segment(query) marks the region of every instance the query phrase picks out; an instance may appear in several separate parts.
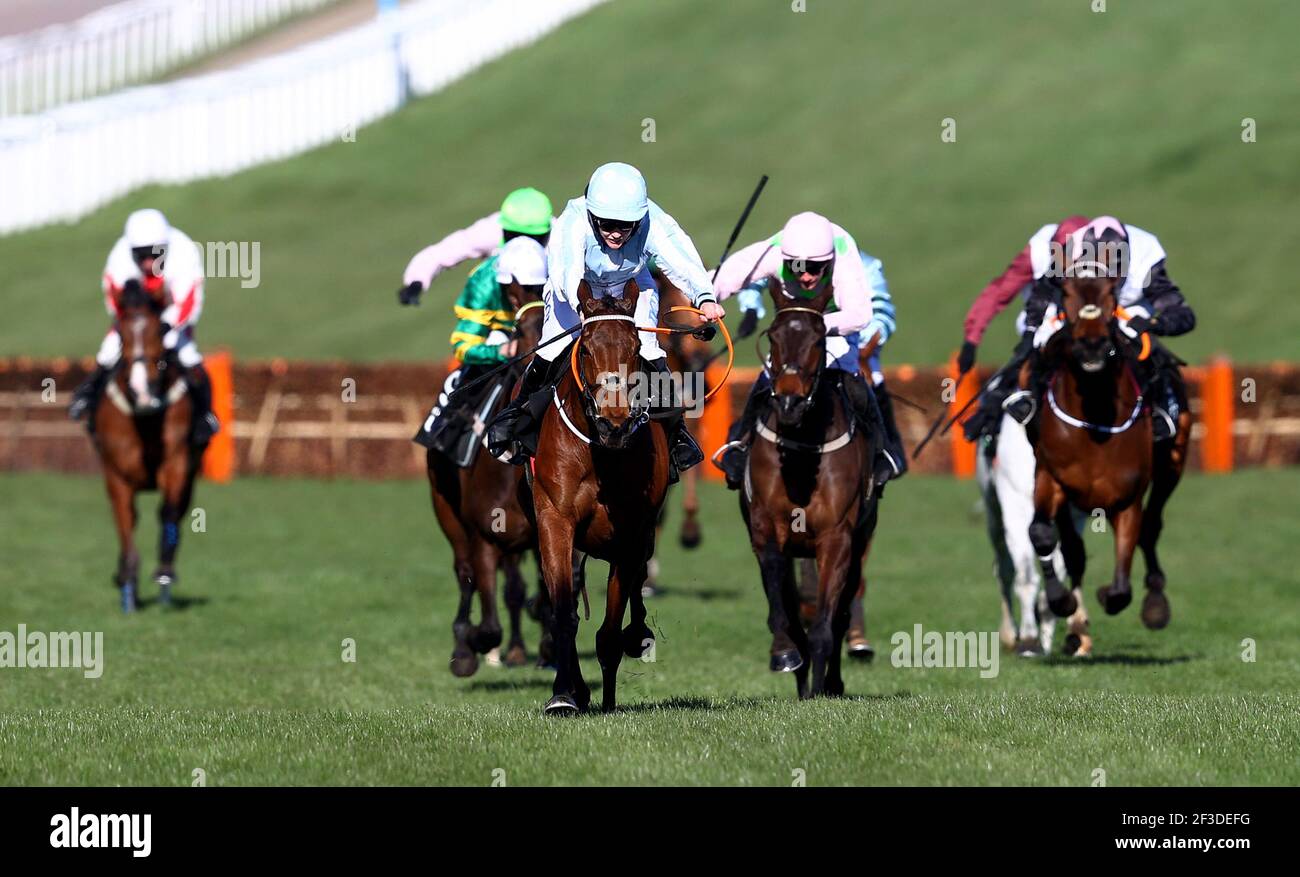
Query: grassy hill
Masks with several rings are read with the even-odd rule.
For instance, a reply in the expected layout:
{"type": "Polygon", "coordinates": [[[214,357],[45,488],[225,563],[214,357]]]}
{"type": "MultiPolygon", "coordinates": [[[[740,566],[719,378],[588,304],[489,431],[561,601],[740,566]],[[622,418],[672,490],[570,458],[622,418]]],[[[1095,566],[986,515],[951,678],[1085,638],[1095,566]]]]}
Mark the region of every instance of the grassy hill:
{"type": "MultiPolygon", "coordinates": [[[[766,235],[797,209],[821,210],[850,228],[866,248],[883,259],[898,303],[901,328],[888,353],[891,361],[935,362],[957,347],[968,302],[1041,224],[1071,212],[1111,212],[1159,234],[1170,253],[1170,269],[1201,314],[1201,329],[1174,346],[1194,361],[1222,348],[1245,362],[1295,356],[1300,308],[1277,305],[1300,184],[1295,35],[1300,32],[1300,7],[1284,0],[1144,2],[1110,0],[1106,13],[1093,13],[1088,2],[861,2],[810,0],[803,14],[776,0],[617,0],[342,143],[226,179],[136,193],[76,224],[0,239],[0,354],[89,354],[106,322],[95,292],[104,257],[129,209],[156,204],[197,239],[255,241],[262,244],[262,286],[245,291],[233,280],[212,280],[200,338],[206,348],[224,344],[243,356],[421,360],[446,355],[451,304],[466,271],[444,277],[419,311],[398,308],[394,294],[406,259],[423,244],[490,211],[512,186],[537,184],[558,202],[579,192],[594,165],[617,158],[642,167],[655,198],[690,230],[706,259],[715,260],[740,208],[761,172],[773,178],[743,237],[766,235]],[[945,117],[957,121],[957,142],[942,143],[939,130],[945,117]],[[1257,120],[1258,143],[1241,142],[1245,117],[1257,120]],[[644,119],[655,120],[655,142],[642,142],[644,119]]],[[[981,356],[1000,359],[1011,340],[1010,315],[1003,315],[981,356]]]]}

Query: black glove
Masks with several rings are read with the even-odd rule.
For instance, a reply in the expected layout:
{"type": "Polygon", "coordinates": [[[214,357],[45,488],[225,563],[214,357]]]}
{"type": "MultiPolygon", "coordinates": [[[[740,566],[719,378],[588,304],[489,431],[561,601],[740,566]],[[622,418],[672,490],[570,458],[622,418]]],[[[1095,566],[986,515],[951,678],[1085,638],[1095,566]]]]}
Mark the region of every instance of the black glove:
{"type": "Polygon", "coordinates": [[[968,340],[964,340],[958,356],[957,362],[959,374],[964,374],[969,371],[974,365],[977,349],[976,345],[968,340]]]}
{"type": "Polygon", "coordinates": [[[756,329],[758,321],[758,314],[757,310],[752,309],[745,311],[742,320],[735,337],[738,340],[746,338],[752,335],[756,329]]]}
{"type": "Polygon", "coordinates": [[[423,284],[417,280],[400,289],[397,294],[400,305],[419,305],[420,296],[423,290],[423,284]]]}
{"type": "Polygon", "coordinates": [[[1128,328],[1140,335],[1152,330],[1153,319],[1137,315],[1130,318],[1127,322],[1128,328]]]}

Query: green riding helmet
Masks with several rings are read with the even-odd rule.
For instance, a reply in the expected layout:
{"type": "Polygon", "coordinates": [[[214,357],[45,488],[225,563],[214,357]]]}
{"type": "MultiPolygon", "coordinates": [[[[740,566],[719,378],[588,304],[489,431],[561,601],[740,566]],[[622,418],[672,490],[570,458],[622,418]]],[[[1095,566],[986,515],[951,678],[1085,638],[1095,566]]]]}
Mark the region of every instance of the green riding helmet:
{"type": "Polygon", "coordinates": [[[552,219],[552,204],[547,196],[536,188],[528,187],[515,190],[507,195],[501,206],[500,213],[500,223],[503,231],[529,235],[543,235],[550,231],[552,219]]]}

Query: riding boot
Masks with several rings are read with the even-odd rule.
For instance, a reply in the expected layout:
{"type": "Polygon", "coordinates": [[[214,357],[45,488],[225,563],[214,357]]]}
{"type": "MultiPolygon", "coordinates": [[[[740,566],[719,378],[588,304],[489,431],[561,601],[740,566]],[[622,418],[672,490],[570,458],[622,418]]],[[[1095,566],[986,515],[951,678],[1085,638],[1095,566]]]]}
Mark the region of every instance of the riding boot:
{"type": "Polygon", "coordinates": [[[534,429],[539,425],[529,404],[532,397],[545,387],[553,364],[535,355],[529,362],[521,378],[518,393],[509,403],[487,426],[487,446],[490,454],[500,460],[521,466],[536,449],[525,447],[520,439],[526,430],[534,429]]]}
{"type": "MultiPolygon", "coordinates": [[[[1027,333],[1015,349],[1010,360],[983,386],[976,412],[965,420],[961,426],[968,441],[975,442],[986,436],[995,444],[1003,412],[1009,404],[1019,403],[1019,398],[1023,391],[1018,390],[1017,377],[1020,369],[1032,351],[1032,335],[1027,333]],[[1011,396],[1018,397],[1009,402],[1011,396]]],[[[1030,408],[1025,421],[1033,417],[1032,403],[1023,403],[1030,408]]]]}
{"type": "Polygon", "coordinates": [[[1179,409],[1178,402],[1167,379],[1167,371],[1158,364],[1150,367],[1150,373],[1146,378],[1138,378],[1144,388],[1143,392],[1150,405],[1153,439],[1156,443],[1173,439],[1177,431],[1176,420],[1179,409]]]}
{"type": "Polygon", "coordinates": [[[733,424],[729,431],[728,442],[717,451],[714,456],[720,469],[724,472],[727,488],[737,491],[742,486],[750,446],[751,436],[757,421],[761,408],[770,398],[770,383],[767,379],[766,373],[762,373],[752,386],[740,419],[733,424]]]}
{"type": "MultiPolygon", "coordinates": [[[[1016,389],[1003,399],[1000,408],[1022,425],[1028,427],[1033,420],[1047,388],[1048,375],[1041,356],[1034,356],[1031,361],[1028,383],[1026,389],[1016,389]]],[[[1008,384],[1014,386],[1014,381],[1009,379],[1008,384]]]]}
{"type": "MultiPolygon", "coordinates": [[[[670,475],[670,483],[675,482],[679,473],[685,471],[701,462],[705,457],[685,423],[684,412],[679,411],[663,419],[663,426],[669,447],[671,464],[670,475]]],[[[647,366],[660,375],[669,375],[666,358],[661,358],[646,361],[647,366]]],[[[679,400],[674,398],[677,394],[674,390],[669,393],[670,399],[655,399],[655,407],[670,408],[677,406],[679,400]]],[[[656,380],[655,383],[663,388],[665,380],[656,380]]]]}
{"type": "Polygon", "coordinates": [[[205,367],[201,362],[184,370],[184,376],[189,388],[189,392],[194,408],[191,441],[194,446],[199,447],[207,445],[220,429],[220,423],[212,409],[211,387],[205,367]]]}
{"type": "Polygon", "coordinates": [[[112,369],[97,364],[95,369],[92,373],[74,392],[73,399],[68,408],[68,417],[75,421],[89,415],[88,424],[93,431],[93,415],[96,402],[105,385],[112,369]]]}
{"type": "Polygon", "coordinates": [[[892,401],[892,396],[883,380],[875,387],[875,397],[883,420],[885,431],[885,442],[887,451],[898,467],[898,472],[896,477],[900,477],[908,471],[907,460],[900,433],[897,426],[892,401]]]}
{"type": "Polygon", "coordinates": [[[873,479],[877,487],[882,487],[890,480],[901,475],[902,469],[887,449],[888,441],[883,417],[873,391],[860,374],[852,374],[845,372],[841,383],[857,421],[862,427],[878,437],[879,441],[872,464],[873,479]]]}

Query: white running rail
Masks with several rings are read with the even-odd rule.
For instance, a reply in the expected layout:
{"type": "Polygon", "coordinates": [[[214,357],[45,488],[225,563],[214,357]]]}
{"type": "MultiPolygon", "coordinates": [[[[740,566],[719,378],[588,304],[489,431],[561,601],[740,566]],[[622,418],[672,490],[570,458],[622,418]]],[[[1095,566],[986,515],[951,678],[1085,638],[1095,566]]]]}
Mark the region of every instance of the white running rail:
{"type": "Polygon", "coordinates": [[[329,5],[338,0],[124,0],[66,24],[54,25],[28,33],[0,38],[0,117],[32,113],[154,79],[192,60],[232,44],[289,17],[329,5]]]}
{"type": "Polygon", "coordinates": [[[433,92],[490,60],[527,43],[606,0],[423,0],[403,6],[371,23],[278,56],[237,68],[169,83],[131,88],[108,96],[60,106],[39,115],[0,119],[0,234],[76,220],[112,200],[148,184],[179,184],[207,177],[227,175],[353,136],[358,128],[398,109],[407,96],[433,92]]]}

